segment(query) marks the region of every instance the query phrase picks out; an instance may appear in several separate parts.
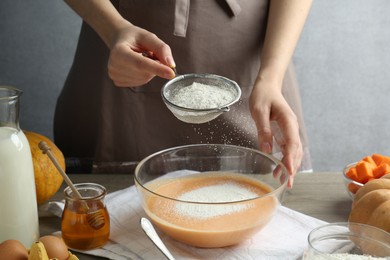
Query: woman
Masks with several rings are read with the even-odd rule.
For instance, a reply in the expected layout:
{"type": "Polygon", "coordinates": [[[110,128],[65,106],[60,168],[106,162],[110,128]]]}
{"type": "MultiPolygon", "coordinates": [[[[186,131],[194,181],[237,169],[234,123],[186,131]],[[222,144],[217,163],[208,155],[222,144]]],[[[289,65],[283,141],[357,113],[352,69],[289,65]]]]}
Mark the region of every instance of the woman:
{"type": "Polygon", "coordinates": [[[258,148],[267,153],[273,152],[275,137],[282,154],[282,159],[291,174],[289,185],[292,185],[293,176],[302,164],[303,170],[311,168],[298,90],[294,72],[290,61],[311,5],[311,0],[209,0],[165,0],[157,2],[152,0],[116,0],[108,1],[84,0],[65,0],[84,20],[74,62],[62,92],[58,100],[55,117],[55,141],[67,157],[92,158],[94,172],[129,171],[139,160],[152,153],[174,146],[195,143],[225,143],[258,148]],[[211,73],[224,76],[237,82],[242,90],[242,101],[229,112],[208,123],[197,125],[187,124],[176,119],[162,102],[160,94],[161,86],[175,76],[171,68],[176,66],[178,74],[193,73],[211,73]],[[143,52],[153,54],[157,61],[144,56],[143,52]]]}

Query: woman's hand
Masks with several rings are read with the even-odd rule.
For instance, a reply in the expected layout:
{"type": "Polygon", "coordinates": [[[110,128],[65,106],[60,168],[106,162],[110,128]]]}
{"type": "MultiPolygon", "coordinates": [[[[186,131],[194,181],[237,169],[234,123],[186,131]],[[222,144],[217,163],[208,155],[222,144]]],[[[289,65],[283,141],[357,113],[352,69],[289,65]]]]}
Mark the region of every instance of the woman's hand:
{"type": "Polygon", "coordinates": [[[271,0],[270,4],[266,34],[261,56],[261,64],[258,76],[251,94],[250,101],[250,109],[258,131],[260,149],[265,152],[270,153],[272,150],[273,136],[281,149],[283,154],[282,161],[287,168],[290,174],[288,186],[292,188],[293,178],[301,163],[303,155],[303,149],[299,134],[299,127],[296,116],[284,98],[281,91],[282,82],[293,53],[311,6],[312,0],[271,0]],[[280,137],[275,135],[271,126],[271,121],[275,121],[280,129],[280,137]]]}
{"type": "Polygon", "coordinates": [[[98,34],[110,50],[110,54],[108,64],[108,72],[110,77],[114,82],[116,86],[125,87],[134,87],[142,85],[148,82],[156,76],[168,79],[172,79],[175,75],[171,68],[175,67],[170,47],[156,36],[156,35],[134,25],[122,17],[113,5],[110,0],[85,0],[81,1],[77,0],[65,0],[68,5],[84,19],[98,34]]]}
{"type": "Polygon", "coordinates": [[[259,144],[260,150],[266,153],[272,153],[273,137],[281,149],[283,156],[282,161],[286,167],[290,175],[288,186],[291,188],[293,184],[293,178],[299,167],[303,156],[303,151],[299,133],[299,126],[296,116],[284,98],[280,90],[280,86],[275,86],[275,83],[258,80],[254,87],[249,100],[250,110],[258,131],[259,144]],[[271,121],[275,121],[279,127],[281,133],[277,134],[271,125],[271,121]]]}
{"type": "Polygon", "coordinates": [[[155,35],[145,30],[135,26],[129,23],[129,24],[120,30],[118,32],[112,45],[108,62],[108,72],[110,77],[118,87],[133,87],[140,86],[147,83],[156,76],[157,76],[167,79],[175,78],[175,74],[172,70],[175,66],[170,47],[155,35]]]}

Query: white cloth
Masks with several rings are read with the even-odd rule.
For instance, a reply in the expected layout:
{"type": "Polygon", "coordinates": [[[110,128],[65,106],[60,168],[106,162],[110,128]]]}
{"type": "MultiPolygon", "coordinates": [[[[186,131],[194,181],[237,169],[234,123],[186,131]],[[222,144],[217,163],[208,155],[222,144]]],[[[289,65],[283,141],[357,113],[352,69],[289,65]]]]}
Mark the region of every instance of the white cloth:
{"type": "MultiPolygon", "coordinates": [[[[307,237],[310,231],[315,228],[327,223],[295,211],[283,206],[281,206],[275,216],[266,227],[261,230],[251,238],[238,245],[229,247],[213,249],[203,249],[185,245],[170,238],[160,233],[161,238],[174,257],[178,259],[222,259],[226,260],[235,259],[239,260],[258,259],[276,260],[301,259],[305,249],[307,248],[307,237]]],[[[88,254],[106,257],[110,259],[120,260],[127,259],[166,259],[144,233],[140,226],[140,221],[141,217],[146,217],[141,205],[135,185],[131,187],[111,193],[106,196],[106,205],[110,215],[111,232],[109,241],[103,248],[82,252],[88,254]]],[[[50,202],[48,206],[47,210],[58,216],[62,216],[63,202],[50,202]]]]}

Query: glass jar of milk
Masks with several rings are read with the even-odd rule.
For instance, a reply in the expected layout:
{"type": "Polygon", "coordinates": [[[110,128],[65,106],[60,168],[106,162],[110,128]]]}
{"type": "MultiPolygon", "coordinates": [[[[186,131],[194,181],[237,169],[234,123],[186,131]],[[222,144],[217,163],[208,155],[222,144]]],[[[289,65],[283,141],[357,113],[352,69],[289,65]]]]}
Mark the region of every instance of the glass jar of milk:
{"type": "Polygon", "coordinates": [[[15,239],[20,241],[28,249],[33,242],[39,239],[39,230],[38,215],[32,157],[28,140],[19,126],[19,100],[22,92],[16,88],[0,86],[0,243],[8,239],[15,239]]]}

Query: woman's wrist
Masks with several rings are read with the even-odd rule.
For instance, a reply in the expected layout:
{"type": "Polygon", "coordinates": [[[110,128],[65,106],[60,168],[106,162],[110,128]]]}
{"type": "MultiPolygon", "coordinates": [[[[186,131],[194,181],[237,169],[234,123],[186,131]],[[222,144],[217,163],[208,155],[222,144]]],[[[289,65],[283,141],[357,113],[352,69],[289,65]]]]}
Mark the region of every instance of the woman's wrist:
{"type": "Polygon", "coordinates": [[[255,88],[259,87],[264,88],[270,88],[273,90],[277,89],[277,90],[281,91],[283,79],[284,79],[285,69],[281,68],[278,66],[262,66],[260,69],[255,82],[254,87],[255,88]]]}
{"type": "Polygon", "coordinates": [[[106,31],[101,34],[100,36],[103,40],[109,49],[112,49],[119,40],[122,34],[122,32],[127,31],[130,27],[134,27],[134,25],[130,23],[130,22],[123,18],[118,18],[111,26],[106,28],[106,31]]]}

